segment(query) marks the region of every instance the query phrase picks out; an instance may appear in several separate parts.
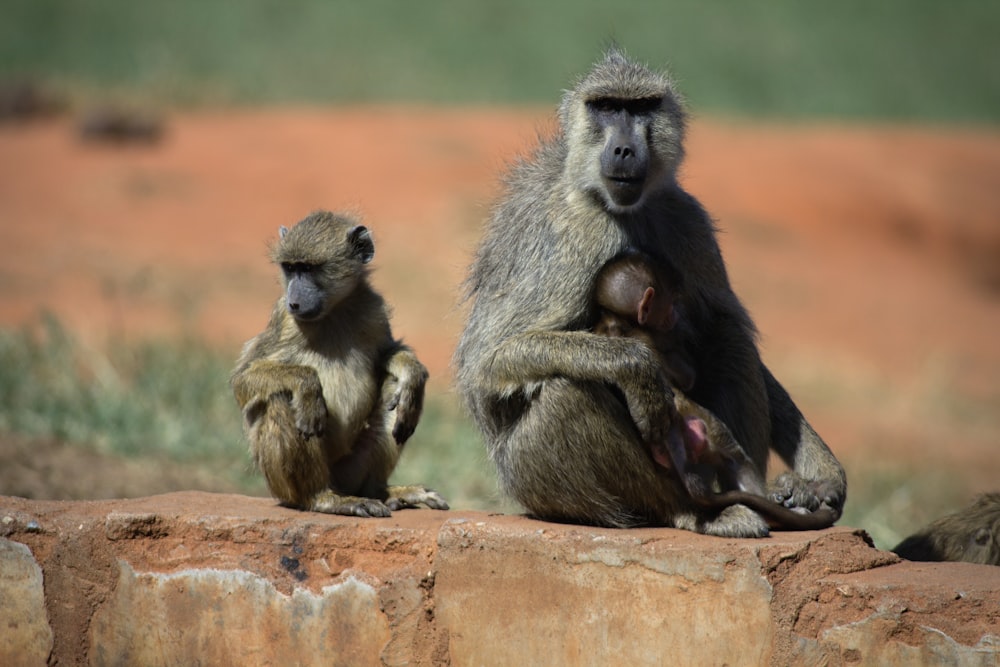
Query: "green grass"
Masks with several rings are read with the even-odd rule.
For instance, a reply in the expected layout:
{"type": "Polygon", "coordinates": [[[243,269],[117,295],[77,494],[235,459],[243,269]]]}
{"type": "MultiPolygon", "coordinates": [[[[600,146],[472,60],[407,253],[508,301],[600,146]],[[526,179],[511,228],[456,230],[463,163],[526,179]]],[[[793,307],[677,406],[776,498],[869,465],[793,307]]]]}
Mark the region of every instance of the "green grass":
{"type": "Polygon", "coordinates": [[[843,462],[848,469],[849,481],[848,501],[840,525],[864,528],[879,548],[890,550],[905,538],[939,517],[969,504],[971,500],[966,494],[961,482],[952,472],[902,465],[873,465],[868,461],[858,461],[857,467],[849,460],[843,462]]]}
{"type": "Polygon", "coordinates": [[[268,0],[177,0],[162,3],[121,0],[0,0],[0,79],[29,75],[84,96],[114,95],[171,105],[409,101],[452,104],[541,103],[549,106],[613,39],[643,61],[672,67],[696,112],[753,116],[855,118],[994,123],[1000,119],[1000,42],[996,39],[1000,4],[975,0],[902,0],[823,2],[772,0],[763,3],[618,0],[491,1],[429,0],[418,2],[315,0],[281,3],[268,0]]]}
{"type": "Polygon", "coordinates": [[[0,331],[0,431],[91,445],[102,453],[135,457],[154,454],[178,461],[205,463],[236,481],[248,474],[245,447],[241,441],[239,415],[227,386],[230,361],[223,355],[193,340],[165,342],[114,343],[101,350],[83,344],[51,317],[45,317],[40,327],[0,331]]]}

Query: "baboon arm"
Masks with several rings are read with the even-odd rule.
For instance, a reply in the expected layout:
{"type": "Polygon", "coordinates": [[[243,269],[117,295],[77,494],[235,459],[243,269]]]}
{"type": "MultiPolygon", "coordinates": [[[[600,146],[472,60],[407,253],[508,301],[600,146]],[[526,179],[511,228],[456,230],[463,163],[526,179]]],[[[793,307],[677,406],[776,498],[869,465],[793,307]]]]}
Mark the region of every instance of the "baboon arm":
{"type": "Polygon", "coordinates": [[[428,371],[410,348],[400,344],[390,355],[386,363],[386,378],[383,384],[382,392],[386,410],[395,410],[395,420],[391,431],[397,444],[402,445],[414,432],[421,414],[423,405],[425,385],[428,378],[428,371]]]}
{"type": "Polygon", "coordinates": [[[659,380],[658,359],[648,347],[633,339],[604,337],[587,332],[530,332],[508,338],[497,349],[492,358],[488,374],[498,384],[494,389],[499,393],[510,393],[519,387],[558,376],[585,381],[611,382],[624,388],[633,381],[663,384],[659,380]]]}
{"type": "Polygon", "coordinates": [[[231,383],[235,397],[242,410],[247,425],[254,423],[274,397],[284,394],[293,407],[298,431],[308,435],[321,433],[324,429],[328,413],[319,377],[312,367],[257,359],[232,376],[231,383]]]}
{"type": "Polygon", "coordinates": [[[311,367],[268,360],[257,360],[252,362],[232,377],[231,383],[237,403],[244,409],[250,402],[265,401],[278,393],[293,393],[301,389],[302,385],[314,382],[318,388],[320,381],[315,370],[311,367]]]}
{"type": "Polygon", "coordinates": [[[788,505],[814,510],[818,508],[831,508],[839,515],[846,499],[846,475],[843,468],[826,444],[805,419],[787,392],[768,369],[761,365],[768,397],[771,419],[771,443],[774,450],[792,471],[779,476],[772,488],[772,497],[788,505]]]}
{"type": "Polygon", "coordinates": [[[675,415],[672,392],[661,369],[655,352],[637,340],[626,338],[610,338],[586,332],[530,332],[514,336],[502,342],[495,352],[485,375],[493,385],[485,388],[499,396],[509,396],[555,377],[560,377],[580,381],[611,384],[620,390],[639,433],[647,443],[662,442],[675,415]]]}

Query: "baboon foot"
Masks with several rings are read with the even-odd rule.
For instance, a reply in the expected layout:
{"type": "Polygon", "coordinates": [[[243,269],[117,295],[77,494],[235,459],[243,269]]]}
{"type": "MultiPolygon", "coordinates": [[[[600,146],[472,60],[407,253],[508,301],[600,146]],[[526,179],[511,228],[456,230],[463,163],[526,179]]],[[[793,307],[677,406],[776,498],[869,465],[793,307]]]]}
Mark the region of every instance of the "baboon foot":
{"type": "Polygon", "coordinates": [[[736,504],[725,508],[715,516],[708,518],[691,514],[684,514],[674,518],[674,526],[680,528],[708,535],[733,538],[756,538],[767,537],[770,533],[767,522],[758,514],[742,504],[736,504]]]}
{"type": "Polygon", "coordinates": [[[353,496],[344,496],[338,495],[327,489],[317,495],[308,509],[319,512],[342,515],[364,517],[391,517],[391,512],[384,502],[377,499],[353,496]]]}
{"type": "Polygon", "coordinates": [[[810,512],[822,509],[832,510],[839,517],[842,511],[844,502],[843,494],[835,488],[836,484],[826,481],[808,480],[791,470],[780,475],[770,484],[769,493],[770,499],[779,504],[792,508],[801,508],[810,512]]]}
{"type": "Polygon", "coordinates": [[[414,508],[422,504],[431,509],[448,510],[449,506],[446,500],[434,490],[418,485],[410,486],[388,486],[388,498],[385,504],[391,510],[414,508]]]}

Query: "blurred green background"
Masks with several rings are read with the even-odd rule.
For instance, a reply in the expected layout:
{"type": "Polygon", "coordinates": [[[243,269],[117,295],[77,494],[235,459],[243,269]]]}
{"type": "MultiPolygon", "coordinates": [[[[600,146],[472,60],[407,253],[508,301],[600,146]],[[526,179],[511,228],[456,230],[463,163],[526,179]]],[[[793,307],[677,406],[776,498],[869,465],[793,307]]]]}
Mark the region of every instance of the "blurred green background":
{"type": "MultiPolygon", "coordinates": [[[[400,102],[440,105],[554,105],[560,94],[613,41],[638,59],[671,68],[696,114],[801,121],[818,119],[899,121],[955,125],[992,125],[1000,120],[1000,3],[977,0],[887,0],[727,2],[614,0],[399,1],[149,0],[0,0],[0,81],[31,80],[66,95],[72,106],[111,99],[163,108],[400,102]]],[[[267,494],[258,476],[250,472],[237,414],[226,384],[234,353],[193,340],[111,344],[106,351],[91,350],[53,319],[26,330],[0,330],[0,433],[42,438],[79,444],[124,457],[151,456],[218,471],[217,488],[267,494]]],[[[452,402],[433,399],[397,475],[444,489],[455,507],[511,510],[497,495],[492,473],[474,429],[452,402]]],[[[868,527],[882,548],[899,540],[899,515],[914,526],[963,496],[954,483],[940,478],[919,493],[895,470],[853,481],[845,524],[868,527]]]]}
{"type": "Polygon", "coordinates": [[[977,0],[882,0],[738,2],[595,0],[387,1],[174,0],[170,2],[112,0],[3,0],[0,4],[0,77],[27,75],[76,89],[79,94],[115,92],[173,105],[411,101],[454,104],[549,103],[593,60],[602,46],[616,40],[638,59],[671,67],[693,107],[701,113],[780,117],[879,118],[948,122],[992,122],[1000,119],[1000,3],[977,0]]]}

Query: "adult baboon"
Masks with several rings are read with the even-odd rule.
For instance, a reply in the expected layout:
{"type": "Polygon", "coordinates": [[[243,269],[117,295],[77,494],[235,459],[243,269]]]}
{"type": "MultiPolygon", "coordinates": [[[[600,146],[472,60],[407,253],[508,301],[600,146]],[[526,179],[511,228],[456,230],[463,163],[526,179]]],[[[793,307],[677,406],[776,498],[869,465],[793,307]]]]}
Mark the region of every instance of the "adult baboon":
{"type": "Polygon", "coordinates": [[[668,259],[685,278],[683,310],[695,335],[690,351],[696,378],[688,396],[723,420],[763,476],[770,446],[793,468],[775,481],[770,494],[787,506],[812,510],[827,507],[839,516],[847,491],[843,469],[760,360],[753,323],[730,286],[711,220],[697,201],[679,186],[675,177],[683,154],[684,112],[672,82],[613,49],[564,97],[559,110],[560,131],[512,169],[471,267],[467,285],[470,313],[455,355],[457,384],[484,436],[503,488],[537,517],[609,526],[670,525],[717,535],[762,536],[769,531],[760,516],[740,504],[715,513],[696,506],[663,468],[654,464],[649,453],[651,443],[662,442],[676,415],[671,393],[655,352],[636,339],[599,336],[587,330],[594,317],[589,291],[600,266],[629,246],[668,259]]]}
{"type": "Polygon", "coordinates": [[[404,444],[416,427],[421,412],[427,371],[409,348],[392,337],[385,301],[368,284],[366,264],[373,258],[374,244],[367,229],[346,217],[319,210],[289,229],[282,227],[280,240],[272,252],[273,261],[280,266],[285,293],[276,302],[266,329],[246,344],[230,381],[241,410],[252,457],[264,475],[272,495],[291,507],[331,513],[364,516],[389,516],[391,510],[423,504],[436,509],[448,509],[447,503],[435,492],[420,486],[386,486],[404,444]]]}
{"type": "Polygon", "coordinates": [[[905,539],[892,550],[907,560],[922,561],[961,561],[981,564],[1000,565],[1000,492],[981,494],[970,506],[935,520],[921,530],[905,539]]]}

